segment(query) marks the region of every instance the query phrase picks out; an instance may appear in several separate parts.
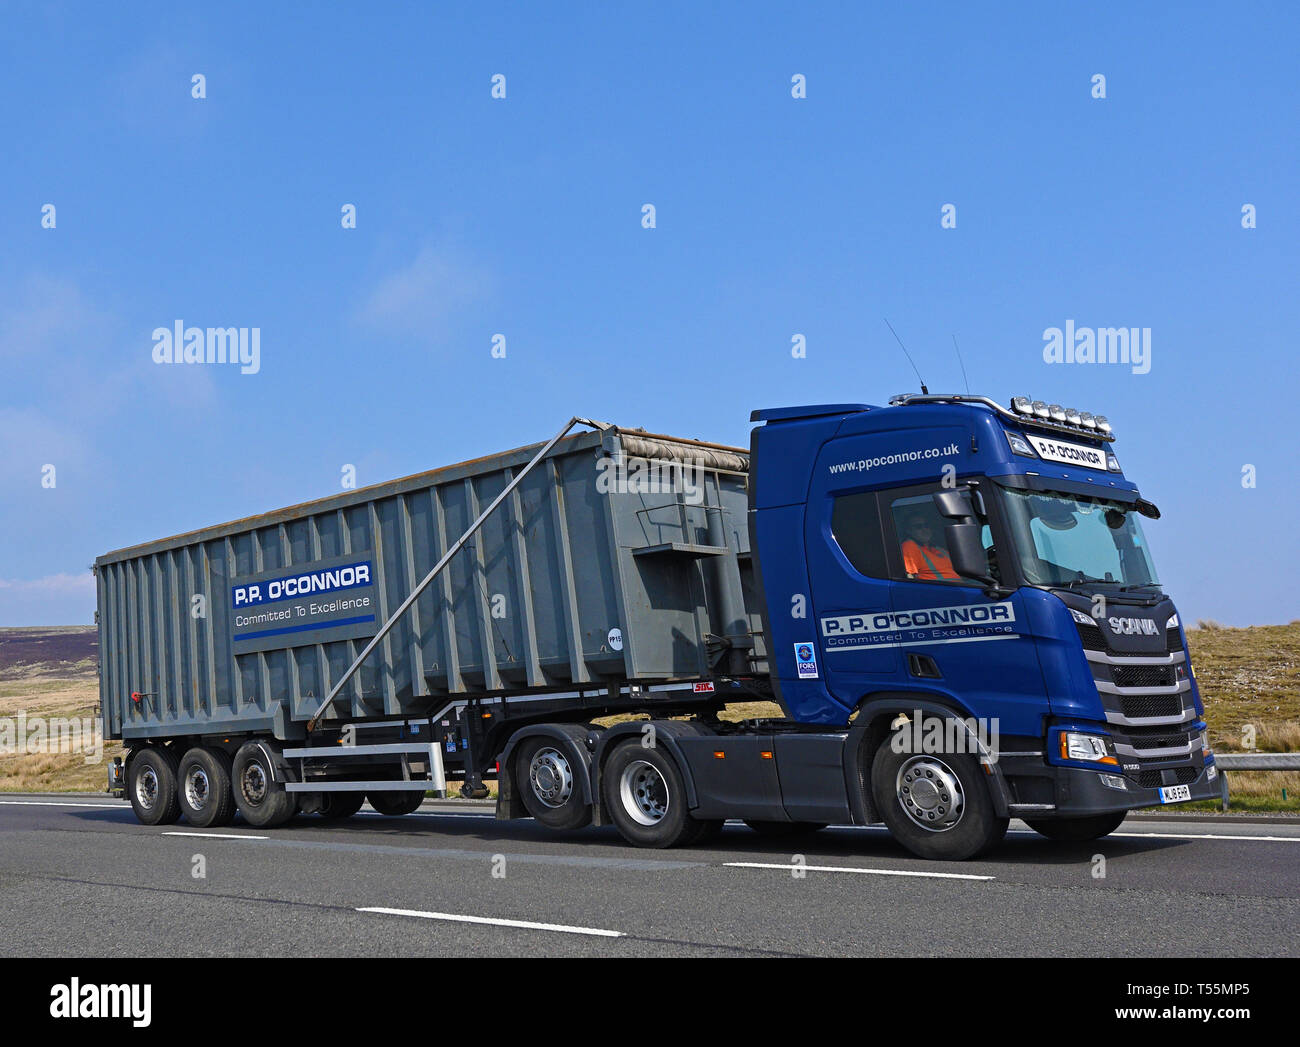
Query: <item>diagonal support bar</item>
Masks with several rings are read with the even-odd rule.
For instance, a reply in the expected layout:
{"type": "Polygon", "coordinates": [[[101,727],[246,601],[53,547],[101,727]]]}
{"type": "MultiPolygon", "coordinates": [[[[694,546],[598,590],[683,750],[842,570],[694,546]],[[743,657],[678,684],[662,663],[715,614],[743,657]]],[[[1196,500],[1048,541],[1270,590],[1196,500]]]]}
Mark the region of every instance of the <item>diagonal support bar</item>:
{"type": "Polygon", "coordinates": [[[470,526],[433,567],[378,631],[332,688],[307,725],[307,732],[313,732],[326,711],[347,683],[404,613],[408,610],[439,573],[445,568],[492,513],[522,481],[577,424],[603,431],[611,427],[607,424],[575,416],[555,436],[550,439],[479,515],[470,526]]]}

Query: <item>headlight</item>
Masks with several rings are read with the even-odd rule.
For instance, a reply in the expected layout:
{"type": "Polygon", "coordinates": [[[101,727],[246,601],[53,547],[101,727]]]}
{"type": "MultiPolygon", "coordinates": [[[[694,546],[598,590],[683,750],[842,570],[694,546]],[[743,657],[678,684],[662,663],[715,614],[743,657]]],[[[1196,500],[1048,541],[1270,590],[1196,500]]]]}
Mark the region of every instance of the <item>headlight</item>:
{"type": "Polygon", "coordinates": [[[1107,453],[1107,469],[1111,472],[1121,472],[1121,468],[1117,458],[1113,453],[1107,453]]]}
{"type": "Polygon", "coordinates": [[[1208,738],[1208,733],[1204,731],[1200,735],[1200,741],[1203,757],[1208,758],[1213,755],[1208,738]]]}
{"type": "Polygon", "coordinates": [[[1178,629],[1180,626],[1180,622],[1179,615],[1176,613],[1167,620],[1166,629],[1178,629]]]}
{"type": "Polygon", "coordinates": [[[1008,432],[1006,435],[1011,449],[1014,454],[1029,457],[1038,457],[1032,447],[1024,437],[1016,433],[1008,432]]]}
{"type": "Polygon", "coordinates": [[[1108,764],[1118,766],[1118,760],[1108,752],[1107,739],[1103,736],[1078,732],[1062,731],[1060,737],[1060,755],[1062,759],[1067,760],[1108,764]]]}
{"type": "Polygon", "coordinates": [[[1073,608],[1069,608],[1070,613],[1074,621],[1079,624],[1093,626],[1097,625],[1096,620],[1087,614],[1073,608]]]}

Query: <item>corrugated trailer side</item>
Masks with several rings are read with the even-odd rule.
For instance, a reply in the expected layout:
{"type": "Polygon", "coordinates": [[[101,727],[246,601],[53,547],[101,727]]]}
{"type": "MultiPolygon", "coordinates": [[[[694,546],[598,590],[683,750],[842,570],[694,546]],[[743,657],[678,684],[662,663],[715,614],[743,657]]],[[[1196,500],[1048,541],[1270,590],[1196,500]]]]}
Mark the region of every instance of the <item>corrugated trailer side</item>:
{"type": "MultiPolygon", "coordinates": [[[[457,698],[697,679],[721,662],[751,669],[763,656],[746,529],[748,456],[745,451],[611,427],[566,438],[524,479],[379,643],[330,710],[334,721],[429,715],[457,698]]],[[[104,555],[97,560],[102,704],[106,735],[127,740],[239,733],[300,740],[325,696],[383,624],[445,553],[539,450],[535,445],[104,555]]]]}

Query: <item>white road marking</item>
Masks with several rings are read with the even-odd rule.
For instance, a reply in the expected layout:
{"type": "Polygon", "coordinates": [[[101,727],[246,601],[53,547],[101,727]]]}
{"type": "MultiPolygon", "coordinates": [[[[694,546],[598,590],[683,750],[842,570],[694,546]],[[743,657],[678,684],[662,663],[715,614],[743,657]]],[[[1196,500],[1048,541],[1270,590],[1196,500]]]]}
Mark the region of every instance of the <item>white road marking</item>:
{"type": "MultiPolygon", "coordinates": [[[[1191,839],[1266,842],[1300,842],[1300,836],[1289,837],[1241,835],[1229,833],[1194,834],[1152,831],[1154,832],[1111,832],[1108,837],[1191,839]]],[[[887,828],[879,825],[868,826],[856,825],[829,825],[829,829],[858,831],[888,834],[887,828]]],[[[1008,835],[1027,835],[1046,839],[1032,829],[1008,829],[1008,835]]]]}
{"type": "Polygon", "coordinates": [[[624,932],[602,929],[499,918],[495,918],[381,907],[365,907],[355,910],[360,912],[475,924],[559,932],[617,938],[625,936],[624,932]]]}
{"type": "Polygon", "coordinates": [[[917,871],[878,869],[835,866],[822,866],[742,862],[730,862],[722,864],[727,867],[770,869],[789,871],[797,870],[823,872],[832,872],[912,877],[957,879],[962,880],[987,881],[994,880],[994,876],[917,871]]]}
{"type": "Polygon", "coordinates": [[[1132,833],[1112,832],[1109,837],[1186,839],[1191,840],[1253,841],[1258,842],[1300,842],[1300,837],[1260,836],[1254,836],[1227,834],[1195,834],[1156,832],[1138,833],[1132,833]]]}
{"type": "Polygon", "coordinates": [[[212,833],[177,831],[164,831],[161,835],[169,836],[243,840],[266,840],[270,837],[257,835],[224,834],[212,833]]]}
{"type": "Polygon", "coordinates": [[[126,809],[126,805],[119,803],[110,804],[104,803],[63,802],[47,801],[26,801],[0,800],[0,805],[37,806],[56,807],[112,808],[126,809]]]}

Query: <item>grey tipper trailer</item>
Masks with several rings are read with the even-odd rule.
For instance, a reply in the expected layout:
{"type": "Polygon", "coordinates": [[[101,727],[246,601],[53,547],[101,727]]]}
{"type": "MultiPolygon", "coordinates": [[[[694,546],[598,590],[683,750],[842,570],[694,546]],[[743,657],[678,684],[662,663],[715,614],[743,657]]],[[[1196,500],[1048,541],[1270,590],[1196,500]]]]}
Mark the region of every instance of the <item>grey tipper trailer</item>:
{"type": "Polygon", "coordinates": [[[428,791],[443,792],[447,773],[464,780],[464,795],[486,796],[485,778],[500,777],[499,816],[531,815],[562,829],[601,818],[586,768],[601,730],[590,721],[624,711],[663,717],[695,712],[708,722],[726,700],[767,695],[766,656],[747,527],[748,451],[574,419],[550,441],[102,555],[96,562],[104,735],[127,742],[128,756],[110,768],[110,784],[148,825],[185,818],[198,826],[227,824],[238,810],[254,826],[278,825],[300,811],[330,818],[353,815],[366,797],[382,814],[410,813],[428,791]]]}

